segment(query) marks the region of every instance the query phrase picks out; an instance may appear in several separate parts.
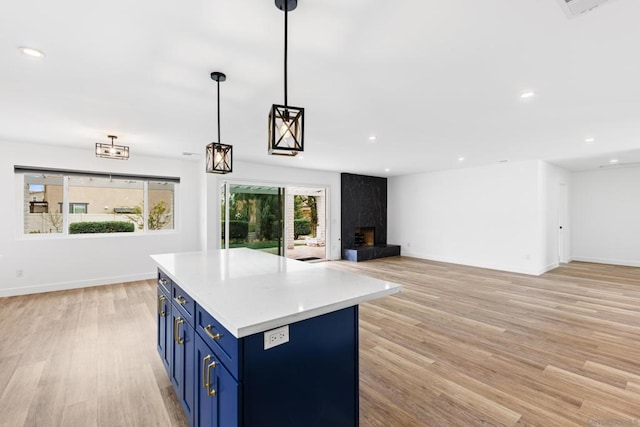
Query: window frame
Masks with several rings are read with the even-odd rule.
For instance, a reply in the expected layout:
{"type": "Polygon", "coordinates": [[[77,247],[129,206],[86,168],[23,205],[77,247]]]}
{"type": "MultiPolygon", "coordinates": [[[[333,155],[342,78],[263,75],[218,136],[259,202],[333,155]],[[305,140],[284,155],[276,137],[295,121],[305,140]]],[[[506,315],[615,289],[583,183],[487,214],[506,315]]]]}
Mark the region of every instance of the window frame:
{"type": "Polygon", "coordinates": [[[128,174],[91,171],[85,171],[38,167],[14,165],[14,174],[16,181],[17,232],[20,239],[55,239],[101,237],[113,237],[118,236],[123,237],[165,234],[174,234],[179,232],[179,191],[180,177],[128,174]],[[69,209],[74,203],[87,205],[90,203],[78,203],[69,201],[69,180],[71,176],[81,177],[105,178],[123,180],[135,180],[142,181],[143,187],[143,229],[132,233],[105,233],[69,234],[70,214],[69,209]],[[63,219],[62,232],[58,233],[26,233],[24,229],[25,225],[25,199],[24,194],[25,178],[26,174],[39,174],[60,175],[62,179],[62,214],[63,219]],[[148,225],[149,208],[148,203],[149,182],[167,182],[173,184],[173,201],[172,216],[173,228],[164,230],[149,230],[148,225]]]}

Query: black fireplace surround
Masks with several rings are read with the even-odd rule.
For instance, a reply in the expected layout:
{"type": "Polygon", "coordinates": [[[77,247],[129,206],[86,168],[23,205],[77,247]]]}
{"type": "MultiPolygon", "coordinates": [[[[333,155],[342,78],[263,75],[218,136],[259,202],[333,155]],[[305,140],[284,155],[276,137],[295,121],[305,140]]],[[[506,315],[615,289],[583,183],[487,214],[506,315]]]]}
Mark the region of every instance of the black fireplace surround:
{"type": "Polygon", "coordinates": [[[387,178],[367,176],[345,173],[341,173],[341,225],[342,259],[354,261],[362,261],[376,258],[400,255],[400,246],[387,244],[387,178]],[[373,229],[373,244],[368,243],[362,244],[363,229],[373,229]]]}

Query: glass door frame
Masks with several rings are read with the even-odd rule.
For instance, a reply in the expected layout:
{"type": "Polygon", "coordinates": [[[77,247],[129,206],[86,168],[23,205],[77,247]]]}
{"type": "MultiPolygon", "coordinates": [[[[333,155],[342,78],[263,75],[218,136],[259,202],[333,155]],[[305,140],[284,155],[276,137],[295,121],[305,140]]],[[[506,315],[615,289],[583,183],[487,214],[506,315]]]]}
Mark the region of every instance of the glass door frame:
{"type": "MultiPolygon", "coordinates": [[[[320,259],[311,261],[309,262],[317,262],[330,260],[330,190],[330,186],[319,184],[286,184],[287,195],[291,194],[294,198],[297,195],[302,195],[307,192],[306,190],[316,190],[321,191],[324,199],[323,203],[324,213],[324,228],[323,232],[324,236],[323,243],[323,255],[320,259]],[[305,190],[303,193],[297,192],[301,189],[305,190]]],[[[284,238],[288,239],[286,232],[286,224],[295,220],[295,215],[294,218],[285,217],[285,231],[284,238]]],[[[287,197],[285,197],[285,203],[287,202],[287,197]]],[[[285,205],[285,211],[287,210],[285,205]]]]}
{"type": "MultiPolygon", "coordinates": [[[[277,190],[277,201],[278,205],[277,210],[276,220],[278,224],[278,237],[277,235],[278,244],[277,248],[278,252],[277,255],[286,257],[286,243],[284,234],[285,230],[286,210],[284,205],[284,201],[286,196],[286,185],[282,185],[274,183],[270,183],[246,181],[222,180],[219,184],[219,192],[224,191],[224,217],[220,219],[219,223],[222,223],[224,218],[224,234],[225,237],[223,245],[220,237],[220,233],[218,233],[217,241],[220,242],[221,249],[228,249],[230,245],[230,206],[231,188],[234,186],[238,187],[242,186],[253,187],[263,187],[277,190]]],[[[222,199],[218,192],[218,199],[220,204],[222,199]]],[[[222,212],[221,206],[218,205],[218,212],[222,212]]],[[[262,194],[258,192],[255,194],[262,194]]]]}
{"type": "MultiPolygon", "coordinates": [[[[325,249],[324,247],[325,260],[330,260],[331,236],[331,185],[322,183],[312,184],[291,182],[287,183],[262,181],[223,179],[218,180],[217,205],[217,212],[221,214],[222,210],[220,193],[224,187],[225,192],[224,203],[225,208],[224,215],[224,229],[225,240],[223,246],[220,238],[222,230],[219,228],[223,218],[219,218],[218,225],[215,229],[218,230],[215,240],[219,249],[225,249],[229,247],[229,211],[230,185],[237,185],[258,186],[271,187],[283,188],[282,200],[286,201],[289,188],[294,187],[311,188],[324,189],[325,201],[325,249]]],[[[286,206],[283,206],[281,223],[282,231],[281,239],[283,252],[282,256],[287,257],[287,250],[285,225],[289,219],[286,206]]]]}

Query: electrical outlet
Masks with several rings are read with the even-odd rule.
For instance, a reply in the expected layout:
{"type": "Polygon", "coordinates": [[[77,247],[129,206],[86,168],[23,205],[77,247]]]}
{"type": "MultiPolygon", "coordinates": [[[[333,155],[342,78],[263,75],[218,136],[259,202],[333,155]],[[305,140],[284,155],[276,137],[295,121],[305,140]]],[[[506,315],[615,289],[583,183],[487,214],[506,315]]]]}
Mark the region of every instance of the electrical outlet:
{"type": "Polygon", "coordinates": [[[24,274],[23,270],[16,270],[16,277],[19,278],[24,276],[24,274]]]}
{"type": "Polygon", "coordinates": [[[264,332],[264,350],[289,342],[289,327],[290,326],[286,325],[269,331],[264,332]]]}

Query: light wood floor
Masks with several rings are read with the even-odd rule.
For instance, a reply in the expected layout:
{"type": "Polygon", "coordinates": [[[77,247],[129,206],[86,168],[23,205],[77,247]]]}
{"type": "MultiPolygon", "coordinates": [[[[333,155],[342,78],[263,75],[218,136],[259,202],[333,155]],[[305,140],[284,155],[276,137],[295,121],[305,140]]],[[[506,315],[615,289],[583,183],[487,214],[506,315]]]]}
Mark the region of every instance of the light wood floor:
{"type": "MultiPolygon", "coordinates": [[[[361,426],[487,426],[497,425],[574,426],[640,426],[640,269],[580,263],[573,263],[538,277],[520,275],[401,257],[357,263],[331,262],[328,267],[358,272],[404,284],[403,293],[360,306],[361,426]]],[[[185,421],[155,348],[155,280],[0,299],[0,426],[185,426],[185,421]]]]}

